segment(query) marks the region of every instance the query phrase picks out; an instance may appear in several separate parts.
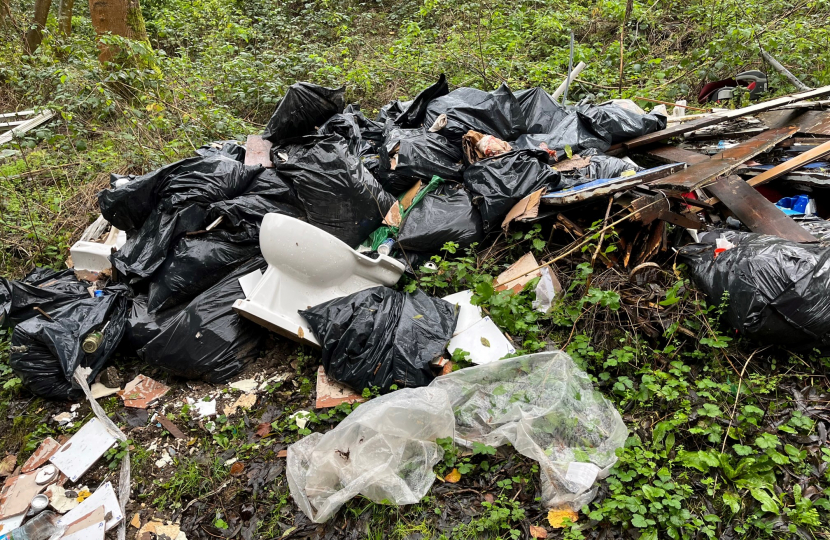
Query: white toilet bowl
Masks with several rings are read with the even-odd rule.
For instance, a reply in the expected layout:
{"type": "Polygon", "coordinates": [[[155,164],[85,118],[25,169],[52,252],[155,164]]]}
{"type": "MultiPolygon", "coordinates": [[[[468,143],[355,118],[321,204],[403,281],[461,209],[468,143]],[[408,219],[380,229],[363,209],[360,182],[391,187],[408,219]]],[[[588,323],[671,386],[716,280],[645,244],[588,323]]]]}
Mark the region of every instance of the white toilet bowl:
{"type": "Polygon", "coordinates": [[[232,308],[240,315],[291,339],[319,346],[318,342],[309,329],[305,320],[298,312],[327,301],[380,285],[392,286],[399,280],[404,270],[404,265],[389,257],[381,255],[376,260],[360,254],[332,235],[308,223],[280,214],[266,214],[260,230],[260,249],[269,267],[247,299],[237,300],[232,308]]]}

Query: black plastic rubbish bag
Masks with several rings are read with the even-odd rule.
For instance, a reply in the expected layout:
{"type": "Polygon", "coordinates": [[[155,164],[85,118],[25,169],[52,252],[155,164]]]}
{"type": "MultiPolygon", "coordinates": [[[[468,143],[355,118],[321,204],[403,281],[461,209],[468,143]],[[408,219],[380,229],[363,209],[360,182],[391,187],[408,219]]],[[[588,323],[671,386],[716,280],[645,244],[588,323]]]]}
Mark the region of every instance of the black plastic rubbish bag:
{"type": "Polygon", "coordinates": [[[381,286],[362,291],[343,298],[339,298],[299,312],[308,322],[323,349],[322,362],[328,377],[360,391],[366,388],[378,387],[383,392],[388,392],[394,384],[399,388],[425,386],[435,378],[430,368],[430,362],[442,354],[454,331],[457,320],[456,307],[442,299],[431,297],[419,290],[412,294],[403,293],[381,286]]]}
{"type": "Polygon", "coordinates": [[[174,212],[165,212],[160,209],[153,212],[138,231],[127,231],[127,240],[123,247],[111,255],[110,260],[115,268],[133,285],[151,276],[164,261],[171,245],[178,236],[185,233],[203,229],[206,225],[206,209],[199,205],[195,204],[174,212]]]}
{"type": "Polygon", "coordinates": [[[212,222],[221,216],[232,228],[244,230],[252,238],[258,238],[259,230],[265,214],[270,213],[277,213],[286,215],[306,221],[306,215],[301,203],[291,183],[280,175],[274,168],[263,169],[246,192],[232,199],[215,202],[209,206],[207,214],[207,222],[212,222]]]}
{"type": "Polygon", "coordinates": [[[246,153],[246,147],[233,140],[219,141],[206,144],[196,150],[196,154],[205,157],[209,156],[222,155],[240,162],[244,162],[246,153]]]}
{"type": "Polygon", "coordinates": [[[139,295],[132,299],[127,325],[122,344],[131,354],[135,355],[136,351],[142,348],[161,332],[168,322],[182,311],[182,306],[152,313],[148,312],[148,295],[139,295]]]}
{"type": "Polygon", "coordinates": [[[830,343],[830,281],[826,278],[830,272],[830,249],[812,244],[800,244],[773,236],[719,229],[703,236],[706,243],[684,246],[680,251],[681,260],[688,265],[693,281],[702,289],[711,304],[721,304],[725,292],[729,294],[726,315],[728,322],[742,334],[754,340],[807,350],[814,348],[825,349],[830,343]],[[715,240],[721,236],[735,245],[715,256],[715,240]]]}
{"type": "Polygon", "coordinates": [[[652,114],[639,114],[612,103],[597,106],[588,104],[576,106],[581,116],[589,122],[592,130],[611,144],[622,142],[666,128],[668,118],[662,115],[652,114]]]}
{"type": "Polygon", "coordinates": [[[89,298],[88,290],[89,285],[77,280],[72,269],[57,271],[44,267],[40,267],[33,270],[20,281],[11,281],[0,277],[0,326],[12,326],[39,315],[36,306],[48,314],[80,299],[89,298]]]}
{"type": "Polygon", "coordinates": [[[173,307],[193,298],[219,281],[244,262],[259,254],[259,243],[244,232],[234,233],[223,230],[211,230],[199,234],[182,236],[174,245],[161,265],[151,278],[148,296],[148,311],[152,312],[173,307]]]}
{"type": "Polygon", "coordinates": [[[543,150],[555,156],[558,161],[565,155],[565,147],[569,146],[574,154],[590,148],[595,148],[603,152],[610,148],[610,142],[592,130],[591,124],[576,111],[569,109],[567,115],[554,127],[550,133],[530,134],[521,135],[514,141],[510,141],[511,146],[516,149],[526,149],[543,150]]]}
{"type": "Polygon", "coordinates": [[[262,257],[258,256],[241,265],[216,284],[196,297],[182,310],[169,320],[164,321],[161,331],[138,352],[139,357],[149,364],[159,367],[175,375],[191,379],[200,379],[213,383],[221,383],[239,373],[247,363],[256,359],[267,332],[260,326],[240,316],[231,308],[236,299],[245,298],[238,279],[256,270],[265,271],[267,265],[262,257]]]}
{"type": "Polygon", "coordinates": [[[534,134],[540,134],[553,133],[556,127],[568,114],[567,110],[553,99],[543,88],[537,87],[516,92],[515,95],[524,114],[527,129],[525,133],[534,134]]]}
{"type": "Polygon", "coordinates": [[[472,193],[474,203],[478,205],[486,233],[500,226],[502,221],[513,206],[526,196],[544,187],[553,191],[560,183],[560,173],[549,166],[546,161],[548,156],[545,152],[522,150],[510,152],[478,161],[467,168],[464,173],[464,186],[472,193]]]}
{"type": "Polygon", "coordinates": [[[321,126],[333,115],[343,112],[345,105],[345,87],[333,89],[306,82],[299,82],[290,86],[284,97],[280,100],[262,135],[266,139],[277,145],[286,140],[311,134],[315,128],[321,126]]]}
{"type": "Polygon", "coordinates": [[[434,191],[429,193],[409,211],[399,230],[397,242],[408,254],[409,250],[434,254],[439,252],[446,242],[454,242],[459,244],[459,248],[465,249],[473,243],[480,242],[484,237],[482,221],[479,211],[474,207],[470,194],[462,187],[448,183],[440,186],[434,191]]]}
{"type": "Polygon", "coordinates": [[[41,315],[17,324],[12,335],[10,365],[15,374],[33,394],[50,399],[73,399],[83,396],[82,391],[74,386],[72,377],[77,367],[88,367],[92,370],[87,382],[91,383],[120,343],[125,331],[128,307],[128,301],[122,291],[106,293],[106,288],[104,296],[92,298],[88,296],[56,308],[49,312],[51,320],[41,315]],[[91,354],[85,353],[82,347],[83,340],[92,332],[101,332],[103,337],[97,349],[91,354]]]}
{"type": "Polygon", "coordinates": [[[406,129],[420,127],[424,122],[429,104],[434,100],[449,94],[449,88],[447,83],[446,76],[442,73],[439,78],[434,84],[420,92],[402,111],[394,120],[396,124],[406,129]]]}
{"type": "Polygon", "coordinates": [[[133,178],[127,184],[101,191],[97,196],[102,215],[117,228],[128,231],[140,228],[160,204],[168,211],[195,203],[206,204],[235,197],[246,191],[262,167],[246,167],[240,162],[226,156],[218,154],[210,156],[189,158],[166,166],[147,174],[135,177],[111,176],[113,187],[118,180],[133,178]]]}
{"type": "Polygon", "coordinates": [[[518,101],[505,83],[493,92],[486,92],[474,88],[462,87],[432,101],[427,108],[424,125],[429,129],[442,113],[447,116],[447,124],[440,132],[452,141],[459,143],[464,134],[471,130],[495,136],[503,140],[512,141],[526,131],[525,118],[518,101]]]}
{"type": "Polygon", "coordinates": [[[581,175],[591,180],[615,178],[622,176],[627,171],[637,172],[643,169],[643,168],[629,161],[612,156],[605,155],[600,153],[595,149],[591,149],[581,153],[582,157],[590,157],[590,162],[588,166],[578,170],[581,175]]]}
{"type": "Polygon", "coordinates": [[[288,160],[275,162],[277,171],[292,182],[308,216],[308,222],[333,235],[354,248],[361,244],[379,225],[391,206],[396,202],[395,198],[384,190],[365,168],[360,159],[349,152],[346,141],[338,135],[307,137],[281,150],[286,150],[288,160]]]}
{"type": "Polygon", "coordinates": [[[450,143],[443,135],[432,133],[423,128],[407,129],[393,128],[387,133],[379,155],[380,164],[378,169],[377,178],[385,190],[396,196],[411,188],[415,181],[421,179],[427,180],[435,176],[447,179],[461,180],[463,176],[462,151],[458,144],[450,143]]]}
{"type": "Polygon", "coordinates": [[[328,135],[335,134],[339,135],[348,141],[350,151],[355,155],[361,157],[377,155],[379,147],[383,140],[384,124],[366,118],[360,110],[349,105],[344,113],[334,115],[321,126],[318,131],[322,135],[328,135]]]}

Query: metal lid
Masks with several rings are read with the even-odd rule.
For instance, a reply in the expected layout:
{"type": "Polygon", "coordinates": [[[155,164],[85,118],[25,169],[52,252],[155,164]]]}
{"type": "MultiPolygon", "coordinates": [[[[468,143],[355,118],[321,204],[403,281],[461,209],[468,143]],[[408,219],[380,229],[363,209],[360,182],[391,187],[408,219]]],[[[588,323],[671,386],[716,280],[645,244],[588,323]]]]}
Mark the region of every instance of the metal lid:
{"type": "Polygon", "coordinates": [[[58,470],[56,466],[52,464],[47,464],[38,471],[37,475],[35,480],[37,485],[43,485],[51,482],[56,479],[58,474],[58,470]]]}

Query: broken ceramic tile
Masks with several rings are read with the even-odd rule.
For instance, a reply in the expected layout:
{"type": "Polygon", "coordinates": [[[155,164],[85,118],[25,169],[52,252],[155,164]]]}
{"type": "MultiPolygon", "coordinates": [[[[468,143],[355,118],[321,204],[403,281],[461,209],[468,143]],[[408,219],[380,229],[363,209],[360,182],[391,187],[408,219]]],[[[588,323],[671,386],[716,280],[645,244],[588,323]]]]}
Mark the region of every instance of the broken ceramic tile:
{"type": "Polygon", "coordinates": [[[365,398],[360,394],[348,387],[336,381],[329,379],[326,375],[323,366],[319,366],[317,374],[316,395],[315,408],[326,408],[335,407],[342,403],[349,403],[364,402],[365,398]]]}
{"type": "Polygon", "coordinates": [[[223,411],[226,416],[231,416],[235,414],[238,409],[252,409],[256,403],[257,399],[257,395],[254,393],[247,393],[242,395],[231,405],[224,408],[223,411]]]}
{"type": "Polygon", "coordinates": [[[22,468],[22,472],[27,473],[36,469],[49,460],[60,447],[59,443],[51,437],[48,437],[43,440],[37,449],[24,464],[22,468]]]}
{"type": "Polygon", "coordinates": [[[77,507],[60,518],[58,522],[58,526],[66,526],[77,521],[87,515],[100,506],[104,506],[106,515],[108,516],[105,529],[109,530],[122,521],[123,515],[117,498],[111,483],[107,482],[99,487],[91,496],[86,499],[77,507]]]}
{"type": "Polygon", "coordinates": [[[257,389],[258,385],[257,381],[254,379],[243,379],[245,380],[236,381],[229,384],[230,387],[241,391],[244,393],[249,393],[253,392],[257,389]]]}
{"type": "Polygon", "coordinates": [[[169,387],[150,378],[143,375],[139,375],[134,379],[126,384],[124,390],[119,391],[118,395],[122,397],[125,406],[136,408],[146,408],[150,406],[169,391],[169,387]]]}
{"type": "Polygon", "coordinates": [[[76,433],[51,457],[50,461],[54,464],[73,482],[77,481],[104,453],[116,443],[116,439],[101,422],[94,417],[76,433]]]}
{"type": "Polygon", "coordinates": [[[32,498],[41,492],[46,486],[38,485],[36,481],[37,471],[27,474],[22,474],[13,477],[7,478],[0,494],[0,517],[7,518],[23,513],[26,511],[32,498]]]}

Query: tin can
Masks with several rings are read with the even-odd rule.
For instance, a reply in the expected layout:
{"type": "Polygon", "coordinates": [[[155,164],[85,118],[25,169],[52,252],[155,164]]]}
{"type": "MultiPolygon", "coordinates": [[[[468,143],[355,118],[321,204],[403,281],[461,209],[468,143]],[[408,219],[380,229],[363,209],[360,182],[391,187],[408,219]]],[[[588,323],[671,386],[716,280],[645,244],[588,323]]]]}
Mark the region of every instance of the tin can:
{"type": "Polygon", "coordinates": [[[98,331],[91,333],[87,335],[82,344],[82,347],[85,353],[89,354],[93,353],[97,350],[101,343],[103,339],[103,333],[98,331]]]}
{"type": "Polygon", "coordinates": [[[377,252],[381,255],[390,255],[391,251],[395,244],[395,240],[391,238],[384,240],[378,247],[377,252]]]}

